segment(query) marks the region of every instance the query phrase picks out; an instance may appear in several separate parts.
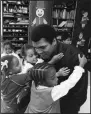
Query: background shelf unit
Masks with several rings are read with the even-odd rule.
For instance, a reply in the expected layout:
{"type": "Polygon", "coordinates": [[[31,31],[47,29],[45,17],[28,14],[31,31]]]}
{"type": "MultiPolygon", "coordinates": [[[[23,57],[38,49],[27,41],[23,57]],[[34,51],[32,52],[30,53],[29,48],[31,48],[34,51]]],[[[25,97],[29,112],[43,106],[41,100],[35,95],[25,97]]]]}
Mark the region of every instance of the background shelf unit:
{"type": "Polygon", "coordinates": [[[71,2],[73,3],[69,2],[71,3],[67,2],[69,3],[63,2],[59,1],[61,2],[57,4],[58,3],[54,0],[53,6],[52,9],[52,25],[55,29],[56,30],[58,35],[61,35],[65,33],[66,32],[70,33],[71,35],[72,36],[74,28],[75,19],[76,11],[76,1],[74,0],[71,2]]]}
{"type": "Polygon", "coordinates": [[[28,43],[29,37],[29,33],[28,28],[29,30],[29,0],[18,0],[20,1],[14,0],[3,0],[2,2],[3,10],[2,8],[3,12],[2,14],[3,20],[3,41],[8,40],[10,40],[11,41],[15,48],[16,51],[18,49],[26,43],[28,43]]]}

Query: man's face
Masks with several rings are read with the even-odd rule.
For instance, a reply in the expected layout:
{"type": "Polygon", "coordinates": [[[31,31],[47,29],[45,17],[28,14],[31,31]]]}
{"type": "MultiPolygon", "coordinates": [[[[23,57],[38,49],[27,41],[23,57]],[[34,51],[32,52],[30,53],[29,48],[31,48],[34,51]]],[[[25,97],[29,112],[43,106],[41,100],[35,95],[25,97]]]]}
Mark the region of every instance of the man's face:
{"type": "Polygon", "coordinates": [[[49,59],[54,50],[54,46],[55,48],[54,43],[51,44],[44,39],[46,38],[43,38],[39,40],[40,41],[34,42],[32,41],[33,46],[38,54],[39,54],[42,59],[49,59]]]}

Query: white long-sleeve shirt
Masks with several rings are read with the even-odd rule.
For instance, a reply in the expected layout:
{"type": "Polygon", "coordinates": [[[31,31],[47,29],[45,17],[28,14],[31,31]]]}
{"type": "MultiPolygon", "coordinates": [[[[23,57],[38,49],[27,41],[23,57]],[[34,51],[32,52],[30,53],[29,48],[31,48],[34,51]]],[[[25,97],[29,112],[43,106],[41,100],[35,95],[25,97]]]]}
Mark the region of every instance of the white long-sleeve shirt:
{"type": "MultiPolygon", "coordinates": [[[[53,101],[55,101],[62,97],[66,95],[71,88],[73,88],[80,79],[84,71],[84,69],[83,68],[79,66],[75,66],[73,73],[72,73],[66,81],[62,82],[58,85],[53,87],[51,94],[53,101]]],[[[49,87],[42,86],[38,86],[37,90],[38,89],[42,89],[47,88],[49,87]]]]}

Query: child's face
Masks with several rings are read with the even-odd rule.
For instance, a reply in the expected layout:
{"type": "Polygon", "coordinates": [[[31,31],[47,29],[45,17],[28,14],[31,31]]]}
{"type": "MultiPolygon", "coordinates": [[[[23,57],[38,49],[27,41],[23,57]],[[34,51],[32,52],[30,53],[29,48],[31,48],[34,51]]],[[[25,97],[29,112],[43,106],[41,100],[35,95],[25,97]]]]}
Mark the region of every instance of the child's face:
{"type": "Polygon", "coordinates": [[[8,44],[4,46],[4,51],[7,55],[8,54],[12,53],[12,48],[11,50],[10,44],[9,46],[8,44]]]}
{"type": "Polygon", "coordinates": [[[88,12],[84,12],[83,16],[86,17],[88,16],[88,12]]]}
{"type": "Polygon", "coordinates": [[[71,44],[73,42],[69,39],[71,38],[68,38],[62,42],[66,44],[71,44]]]}
{"type": "Polygon", "coordinates": [[[25,56],[26,61],[32,64],[35,64],[37,62],[37,58],[35,54],[34,49],[28,49],[26,53],[26,58],[25,56]]]}
{"type": "Polygon", "coordinates": [[[46,73],[45,86],[50,87],[55,87],[53,86],[57,85],[58,82],[58,78],[56,76],[56,70],[53,68],[49,68],[47,72],[46,73]]]}

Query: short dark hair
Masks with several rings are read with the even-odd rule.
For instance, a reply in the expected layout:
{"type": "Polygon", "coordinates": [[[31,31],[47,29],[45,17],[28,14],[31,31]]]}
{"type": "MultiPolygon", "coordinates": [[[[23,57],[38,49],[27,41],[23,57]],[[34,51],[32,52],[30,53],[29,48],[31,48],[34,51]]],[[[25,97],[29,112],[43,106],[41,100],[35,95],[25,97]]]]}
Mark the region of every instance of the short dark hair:
{"type": "Polygon", "coordinates": [[[53,39],[56,38],[56,33],[55,29],[51,26],[47,24],[43,24],[39,25],[33,28],[32,32],[31,33],[31,40],[35,42],[39,41],[41,38],[46,38],[44,39],[50,43],[52,43],[53,39]]]}
{"type": "Polygon", "coordinates": [[[12,48],[10,49],[13,49],[13,45],[12,45],[11,41],[8,40],[4,41],[3,46],[4,47],[6,46],[4,45],[8,45],[12,48]]]}

